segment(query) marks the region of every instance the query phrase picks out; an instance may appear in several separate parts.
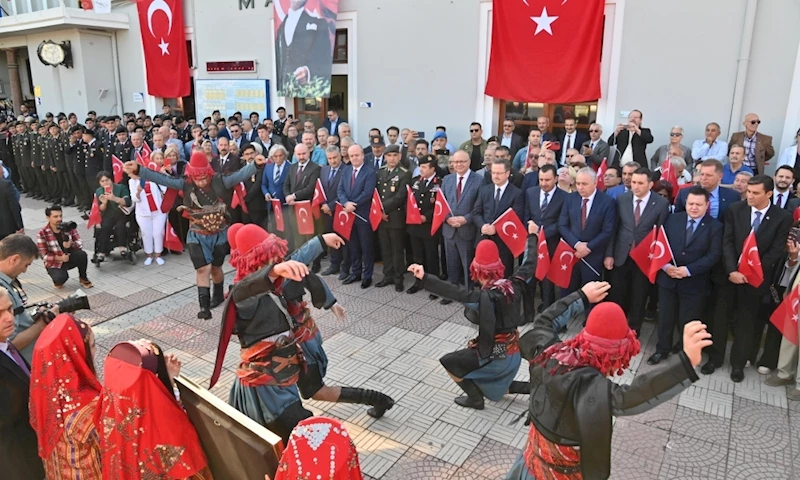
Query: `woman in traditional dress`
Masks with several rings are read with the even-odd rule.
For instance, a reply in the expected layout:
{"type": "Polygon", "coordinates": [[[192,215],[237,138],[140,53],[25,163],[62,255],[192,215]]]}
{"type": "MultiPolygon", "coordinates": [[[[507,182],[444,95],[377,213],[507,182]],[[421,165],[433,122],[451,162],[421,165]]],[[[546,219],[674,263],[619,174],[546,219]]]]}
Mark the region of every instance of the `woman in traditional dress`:
{"type": "Polygon", "coordinates": [[[68,314],[60,314],[46,326],[36,343],[31,364],[31,381],[30,414],[31,424],[37,434],[39,455],[43,460],[47,480],[100,480],[102,463],[98,432],[95,427],[94,418],[101,389],[101,385],[96,376],[94,364],[95,338],[90,326],[68,314]]]}
{"type": "Polygon", "coordinates": [[[304,420],[293,430],[279,463],[275,480],[321,479],[332,480],[363,480],[357,451],[353,441],[348,432],[340,421],[324,417],[315,417],[304,420]]]}

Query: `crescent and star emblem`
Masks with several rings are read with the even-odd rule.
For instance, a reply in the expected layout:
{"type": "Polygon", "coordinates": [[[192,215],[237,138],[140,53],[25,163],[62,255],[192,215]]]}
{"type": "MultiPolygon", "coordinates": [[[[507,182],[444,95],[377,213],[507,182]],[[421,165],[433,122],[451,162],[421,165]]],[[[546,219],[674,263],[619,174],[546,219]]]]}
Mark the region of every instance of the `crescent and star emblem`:
{"type": "Polygon", "coordinates": [[[348,215],[348,213],[344,211],[340,211],[338,215],[338,216],[340,220],[340,225],[343,226],[346,224],[349,218],[348,215]],[[341,216],[344,216],[344,220],[340,219],[343,217],[341,216]]]}
{"type": "Polygon", "coordinates": [[[756,246],[752,247],[747,251],[748,263],[751,266],[761,265],[760,259],[758,257],[758,250],[756,246]],[[754,257],[752,251],[755,251],[756,255],[754,257]]]}
{"type": "Polygon", "coordinates": [[[573,253],[568,251],[563,251],[559,257],[559,261],[562,262],[565,256],[569,256],[570,257],[568,262],[564,263],[562,263],[561,269],[565,271],[567,270],[567,266],[571,264],[574,260],[574,255],[573,253]]]}
{"type": "Polygon", "coordinates": [[[651,244],[651,252],[649,256],[650,260],[656,260],[660,259],[664,256],[665,252],[665,247],[662,242],[656,241],[651,244]],[[660,252],[657,254],[653,253],[656,251],[660,252]]]}
{"type": "Polygon", "coordinates": [[[443,211],[443,207],[440,201],[438,199],[435,203],[435,215],[437,216],[441,215],[443,211]]]}
{"type": "MultiPolygon", "coordinates": [[[[170,35],[173,23],[173,14],[169,4],[167,4],[165,0],[153,0],[149,6],[147,15],[149,31],[154,38],[158,38],[153,30],[153,17],[156,12],[163,11],[168,20],[168,27],[167,36],[170,35]]],[[[161,36],[161,43],[158,45],[161,49],[162,56],[169,55],[169,44],[161,36]]]]}
{"type": "Polygon", "coordinates": [[[508,236],[507,229],[509,225],[513,227],[514,227],[514,233],[510,236],[514,239],[518,238],[517,232],[516,234],[517,229],[516,225],[512,222],[511,221],[507,221],[502,224],[501,229],[503,233],[503,234],[508,236]]]}
{"type": "Polygon", "coordinates": [[[303,223],[306,223],[308,215],[308,211],[305,207],[301,207],[298,212],[298,215],[303,223]]]}

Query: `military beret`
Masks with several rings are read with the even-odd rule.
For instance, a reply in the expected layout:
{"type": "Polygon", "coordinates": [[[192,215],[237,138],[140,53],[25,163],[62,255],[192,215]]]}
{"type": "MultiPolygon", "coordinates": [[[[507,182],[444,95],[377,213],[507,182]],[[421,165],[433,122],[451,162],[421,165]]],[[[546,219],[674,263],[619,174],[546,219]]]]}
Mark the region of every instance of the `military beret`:
{"type": "Polygon", "coordinates": [[[392,153],[401,153],[400,145],[394,144],[386,147],[385,153],[387,154],[392,153]]]}
{"type": "Polygon", "coordinates": [[[69,130],[69,133],[72,134],[77,131],[83,131],[83,127],[79,125],[74,125],[76,126],[72,126],[69,130]]]}
{"type": "Polygon", "coordinates": [[[429,165],[436,166],[438,162],[436,156],[434,155],[428,154],[418,159],[419,161],[419,165],[429,165]]]}
{"type": "Polygon", "coordinates": [[[82,132],[83,134],[87,134],[93,137],[95,136],[95,131],[91,129],[87,128],[83,128],[82,132]]]}
{"type": "Polygon", "coordinates": [[[500,140],[498,136],[491,136],[487,141],[487,143],[496,142],[496,143],[500,143],[500,140]]]}

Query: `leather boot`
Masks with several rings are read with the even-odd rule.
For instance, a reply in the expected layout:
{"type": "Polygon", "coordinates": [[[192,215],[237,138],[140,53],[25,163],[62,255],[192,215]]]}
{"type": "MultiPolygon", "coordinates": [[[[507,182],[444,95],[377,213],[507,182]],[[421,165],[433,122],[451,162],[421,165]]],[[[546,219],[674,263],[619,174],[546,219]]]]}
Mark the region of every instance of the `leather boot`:
{"type": "Polygon", "coordinates": [[[526,382],[512,381],[512,382],[509,388],[509,394],[525,394],[530,395],[530,382],[526,382]]]}
{"type": "Polygon", "coordinates": [[[454,400],[456,404],[468,408],[472,408],[478,410],[484,410],[484,398],[480,388],[471,380],[465,379],[456,384],[468,395],[459,397],[454,400]]]}
{"type": "Polygon", "coordinates": [[[219,283],[213,283],[213,294],[211,298],[210,307],[211,309],[215,308],[220,305],[224,302],[224,282],[219,283]]]}
{"type": "Polygon", "coordinates": [[[337,402],[346,403],[355,403],[373,406],[366,412],[372,417],[377,418],[381,418],[387,410],[391,409],[394,404],[394,400],[390,397],[378,391],[359,388],[342,387],[340,396],[337,402]]]}
{"type": "Polygon", "coordinates": [[[210,287],[198,287],[198,295],[199,305],[200,309],[197,315],[197,319],[203,319],[207,320],[213,318],[210,309],[211,298],[210,291],[210,287]]]}

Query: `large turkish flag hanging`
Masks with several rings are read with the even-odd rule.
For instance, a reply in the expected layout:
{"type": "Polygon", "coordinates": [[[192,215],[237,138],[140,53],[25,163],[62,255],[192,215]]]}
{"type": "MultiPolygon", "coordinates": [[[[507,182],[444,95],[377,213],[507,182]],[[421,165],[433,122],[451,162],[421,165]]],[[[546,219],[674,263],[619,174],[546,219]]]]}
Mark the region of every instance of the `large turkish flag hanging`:
{"type": "Polygon", "coordinates": [[[150,95],[165,98],[176,98],[190,95],[190,76],[185,37],[182,4],[182,0],[138,0],[138,12],[147,72],[147,88],[150,95]]]}
{"type": "Polygon", "coordinates": [[[565,103],[595,100],[601,97],[600,80],[600,62],[605,0],[493,0],[492,43],[488,79],[485,89],[485,94],[495,98],[524,102],[565,103]]]}

